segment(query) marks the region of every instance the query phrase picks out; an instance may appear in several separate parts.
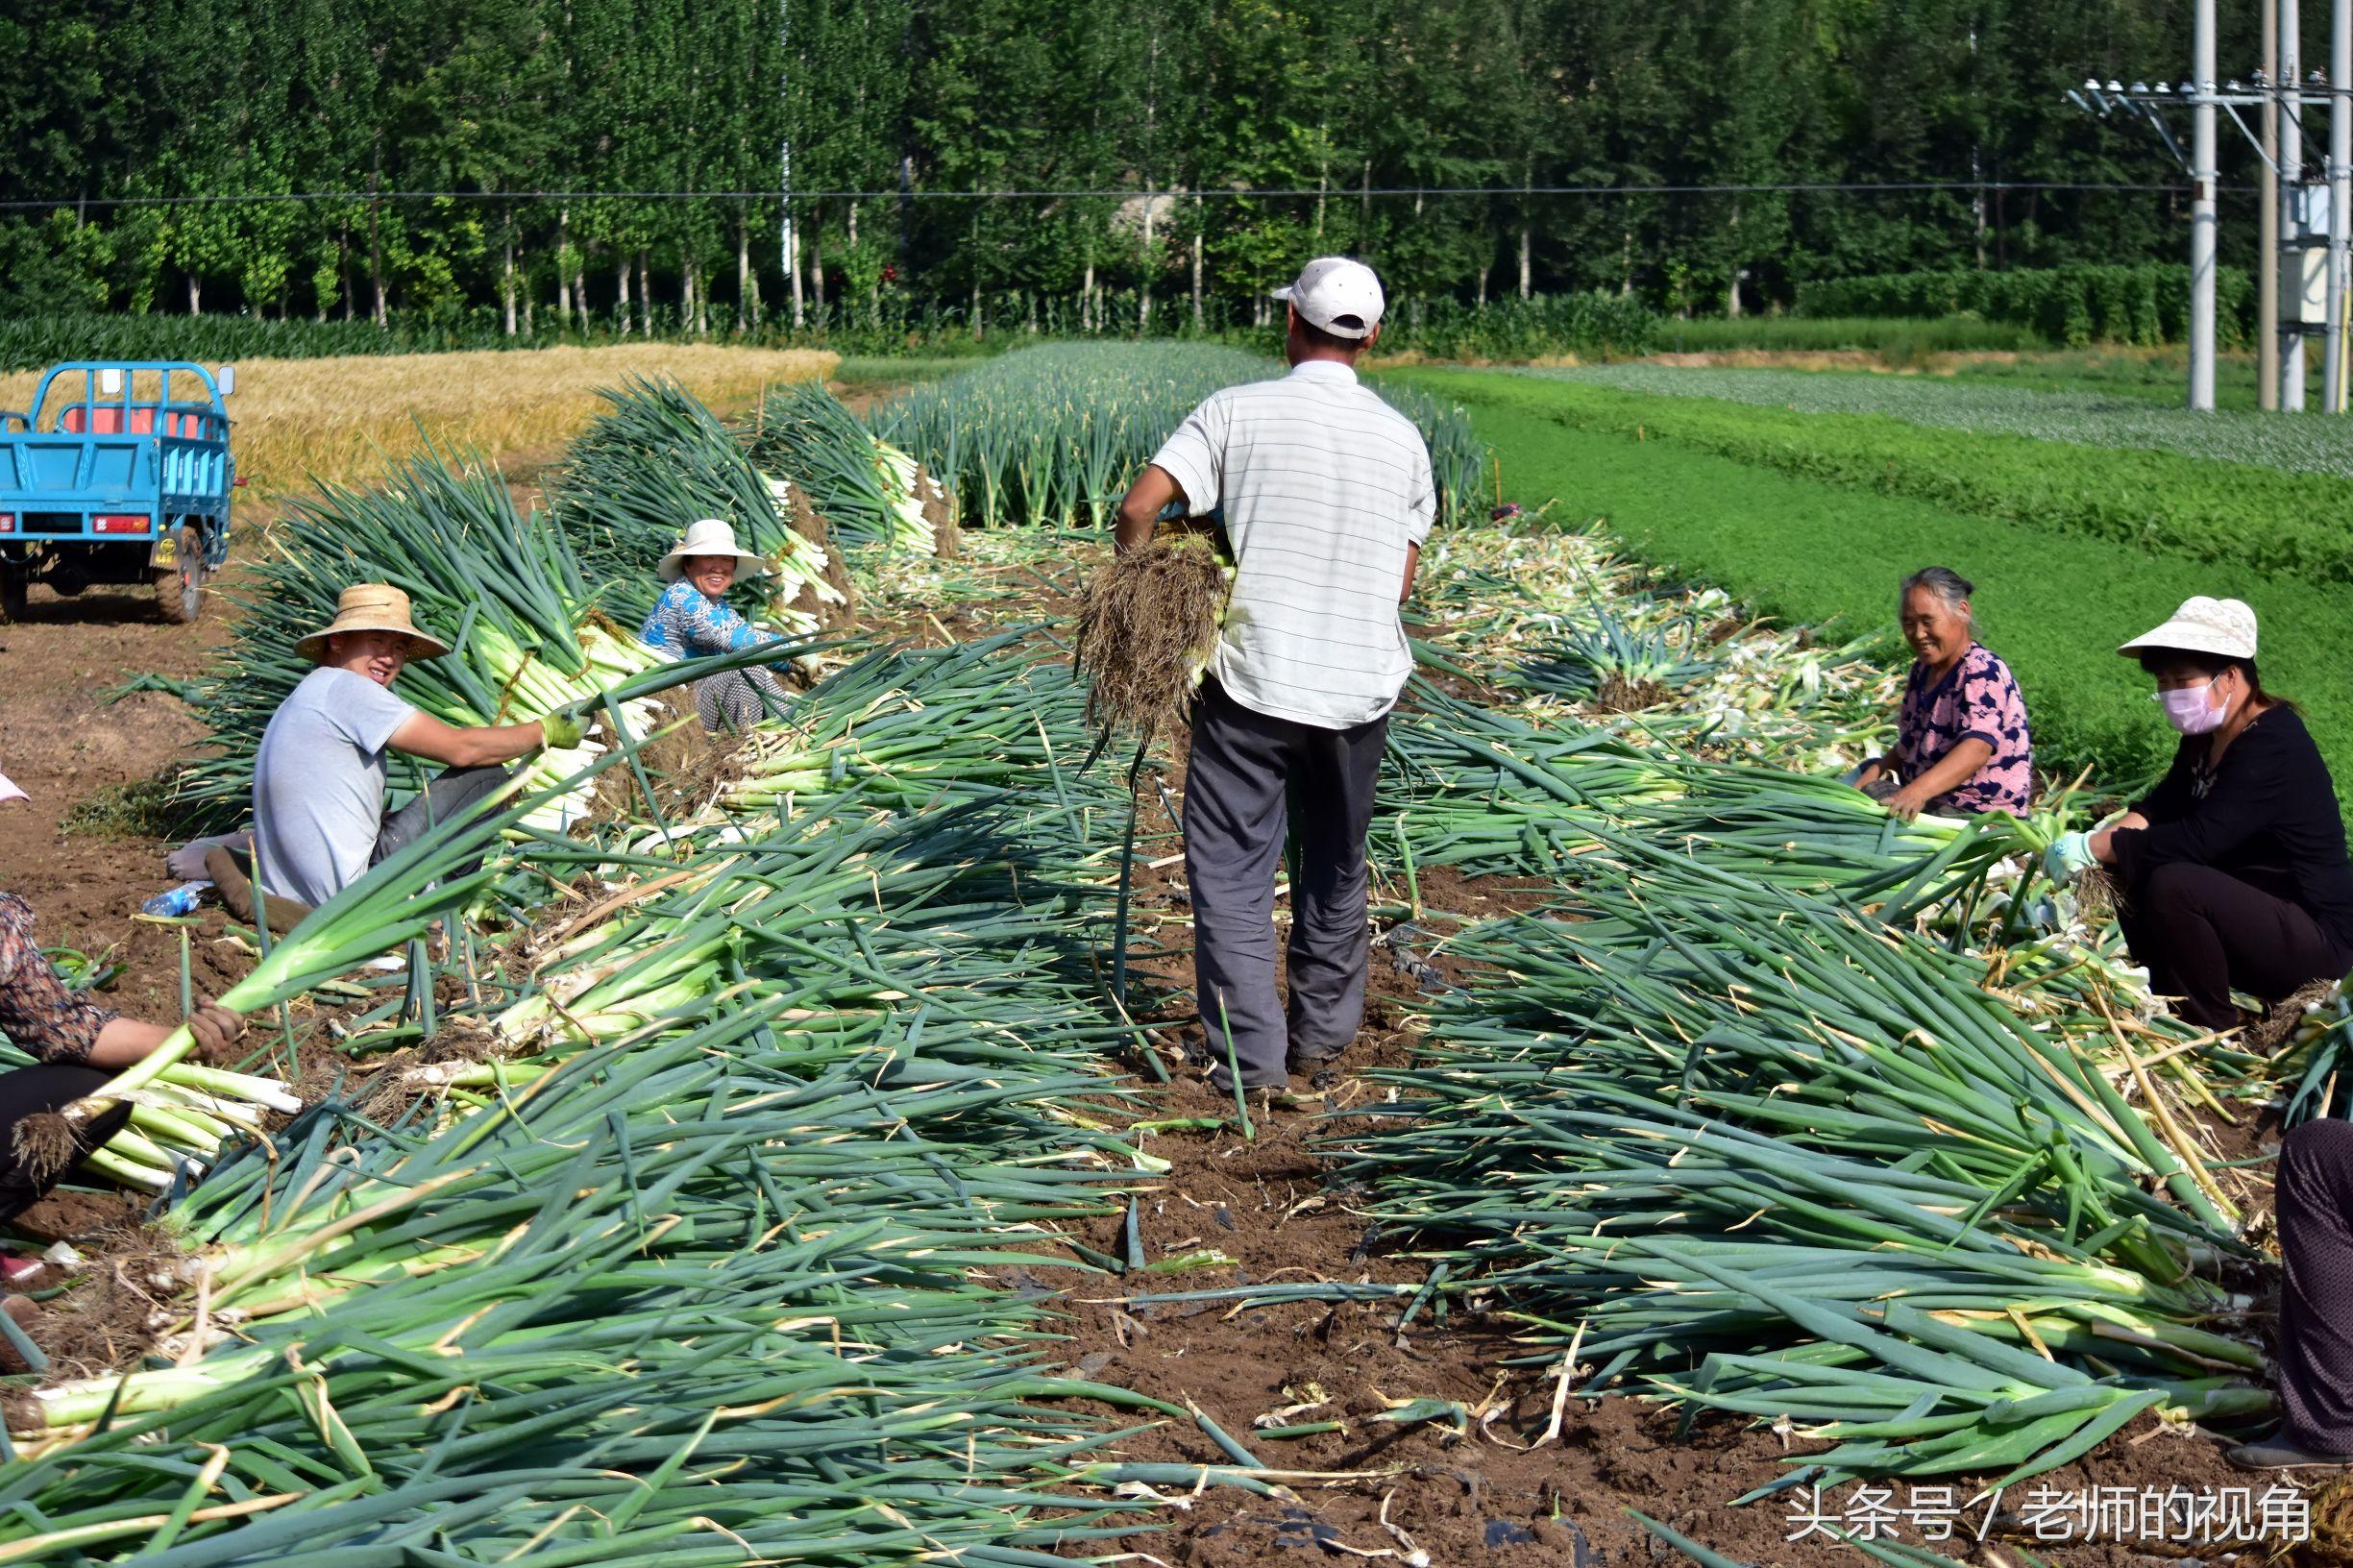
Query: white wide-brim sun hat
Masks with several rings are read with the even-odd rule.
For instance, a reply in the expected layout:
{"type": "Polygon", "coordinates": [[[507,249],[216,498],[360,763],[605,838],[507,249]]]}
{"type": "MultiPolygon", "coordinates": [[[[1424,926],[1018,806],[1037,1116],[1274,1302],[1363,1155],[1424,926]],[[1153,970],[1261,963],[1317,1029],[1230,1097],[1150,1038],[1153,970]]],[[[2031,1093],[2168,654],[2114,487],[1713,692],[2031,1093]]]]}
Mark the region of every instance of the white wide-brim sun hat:
{"type": "Polygon", "coordinates": [[[755,552],[738,548],[729,525],[721,519],[701,519],[691,523],[675,547],[662,558],[656,570],[664,581],[675,581],[681,576],[681,562],[690,556],[725,555],[752,563],[755,572],[766,570],[765,559],[755,552]]]}
{"type": "Polygon", "coordinates": [[[2257,657],[2258,638],[2257,619],[2251,607],[2240,600],[2194,596],[2185,600],[2167,622],[2119,647],[2119,654],[2134,658],[2146,649],[2182,650],[2252,661],[2257,657]]]}

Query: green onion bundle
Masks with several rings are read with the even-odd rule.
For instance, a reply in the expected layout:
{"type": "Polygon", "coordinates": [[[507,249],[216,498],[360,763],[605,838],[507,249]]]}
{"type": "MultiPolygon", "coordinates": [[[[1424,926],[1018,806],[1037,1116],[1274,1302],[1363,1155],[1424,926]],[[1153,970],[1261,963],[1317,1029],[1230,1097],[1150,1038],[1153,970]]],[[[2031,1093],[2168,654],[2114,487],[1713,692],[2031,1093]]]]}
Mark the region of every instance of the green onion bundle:
{"type": "Polygon", "coordinates": [[[654,568],[694,520],[716,517],[730,524],[742,544],[761,556],[771,575],[738,584],[755,618],[795,636],[838,627],[846,622],[848,585],[823,523],[788,478],[761,473],[733,434],[706,406],[674,383],[632,378],[624,387],[602,393],[612,406],[573,442],[549,490],[551,505],[590,580],[602,584],[611,610],[633,626],[640,623],[662,588],[654,568]]]}
{"type": "Polygon", "coordinates": [[[948,543],[934,520],[947,517],[939,486],[909,454],[876,436],[821,385],[795,385],[772,394],[763,405],[750,434],[751,458],[765,471],[782,474],[803,484],[839,537],[847,543],[930,555],[948,543]]]}
{"type": "MultiPolygon", "coordinates": [[[[1603,730],[1558,728],[1468,704],[1425,687],[1391,723],[1382,785],[1383,805],[1403,808],[1396,833],[1417,864],[1456,866],[1469,872],[1556,878],[1574,885],[1623,878],[1668,855],[1700,868],[1871,907],[1894,923],[1909,923],[1944,906],[2005,911],[2030,859],[2064,828],[2063,811],[2045,812],[2023,822],[2000,814],[1973,819],[1895,820],[1880,804],[1843,783],[1742,764],[1711,763],[1629,743],[1603,730]]],[[[1376,832],[1375,853],[1390,847],[1376,832]]]]}

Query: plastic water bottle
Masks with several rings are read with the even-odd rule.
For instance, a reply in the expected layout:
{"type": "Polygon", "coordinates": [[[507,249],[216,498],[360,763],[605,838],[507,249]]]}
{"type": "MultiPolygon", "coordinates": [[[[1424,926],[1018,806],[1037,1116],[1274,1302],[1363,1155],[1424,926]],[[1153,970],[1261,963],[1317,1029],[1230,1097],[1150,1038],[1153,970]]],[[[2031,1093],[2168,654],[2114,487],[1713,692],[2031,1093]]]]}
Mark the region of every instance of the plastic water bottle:
{"type": "Polygon", "coordinates": [[[205,894],[215,885],[207,879],[187,882],[151,897],[141,905],[143,915],[159,918],[174,918],[189,915],[197,909],[205,894]]]}

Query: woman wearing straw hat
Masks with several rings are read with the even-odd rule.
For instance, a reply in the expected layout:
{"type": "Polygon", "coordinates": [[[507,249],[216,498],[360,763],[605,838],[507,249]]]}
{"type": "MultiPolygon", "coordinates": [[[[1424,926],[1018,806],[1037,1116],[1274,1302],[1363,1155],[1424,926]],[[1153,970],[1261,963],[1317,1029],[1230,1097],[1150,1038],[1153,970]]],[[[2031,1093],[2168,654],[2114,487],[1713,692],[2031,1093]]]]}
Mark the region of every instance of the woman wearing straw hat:
{"type": "MultiPolygon", "coordinates": [[[[412,624],[408,595],[394,586],[370,583],[344,589],[333,621],[296,642],[297,651],[318,663],[274,713],[256,754],[255,851],[272,925],[284,925],[332,895],[374,865],[507,780],[506,763],[543,746],[559,749],[578,745],[583,731],[577,718],[563,713],[522,724],[474,727],[453,726],[404,702],[388,689],[406,662],[442,657],[450,648],[412,624]],[[417,797],[387,818],[384,811],[389,750],[447,765],[417,797]]],[[[212,846],[205,862],[231,910],[254,919],[245,870],[227,846],[212,846]]]]}
{"type": "MultiPolygon", "coordinates": [[[[745,561],[763,569],[762,557],[738,548],[727,522],[703,518],[691,524],[678,543],[659,563],[658,573],[669,584],[640,627],[641,641],[676,660],[728,652],[782,640],[777,634],[755,628],[724,600],[745,561]]],[[[706,732],[748,729],[787,697],[767,670],[733,670],[696,683],[697,708],[706,732]]]]}
{"type": "Polygon", "coordinates": [[[2234,990],[2276,1005],[2313,983],[2340,980],[2353,968],[2353,867],[2330,772],[2295,706],[2265,691],[2258,669],[2256,616],[2244,602],[2198,596],[2185,601],[2170,620],[2119,649],[2153,676],[2167,719],[2183,737],[2170,769],[2153,792],[2112,826],[2062,838],[2048,852],[2047,869],[2061,881],[2096,864],[2114,868],[2122,890],[2119,920],[2135,960],[2148,968],[2154,992],[2176,999],[2180,1017],[2216,1030],[2252,1021],[2231,1001],[2234,990]]]}

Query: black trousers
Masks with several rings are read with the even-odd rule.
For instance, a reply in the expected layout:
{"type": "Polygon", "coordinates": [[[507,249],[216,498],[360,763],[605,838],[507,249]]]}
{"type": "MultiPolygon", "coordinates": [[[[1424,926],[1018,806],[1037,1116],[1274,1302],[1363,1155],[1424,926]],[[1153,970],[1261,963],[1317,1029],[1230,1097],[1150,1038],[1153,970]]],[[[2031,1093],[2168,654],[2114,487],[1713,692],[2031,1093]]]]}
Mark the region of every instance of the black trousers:
{"type": "Polygon", "coordinates": [[[1368,956],[1366,836],[1387,725],[1386,717],[1339,731],[1262,715],[1233,700],[1213,677],[1206,683],[1194,715],[1184,807],[1185,857],[1194,914],[1197,998],[1213,1057],[1223,1060],[1229,1037],[1246,1087],[1285,1084],[1291,1045],[1332,1052],[1351,1042],[1361,1021],[1368,956]],[[1299,855],[1291,890],[1287,1019],[1278,992],[1272,894],[1287,830],[1296,834],[1299,855]]]}
{"type": "Polygon", "coordinates": [[[2118,918],[2134,960],[2148,968],[2156,994],[2182,999],[2180,1017],[2208,1029],[2229,1028],[2241,1021],[2229,996],[2234,988],[2269,1002],[2285,998],[2312,980],[2344,978],[2353,960],[2301,906],[2213,867],[2174,862],[2152,870],[2118,918]]]}
{"type": "MultiPolygon", "coordinates": [[[[115,1076],[107,1070],[75,1065],[44,1064],[0,1073],[0,1224],[10,1220],[44,1196],[56,1184],[61,1172],[37,1182],[17,1162],[13,1153],[15,1126],[20,1120],[36,1114],[58,1111],[103,1089],[115,1076]]],[[[131,1107],[117,1103],[86,1124],[80,1139],[80,1150],[86,1154],[110,1139],[129,1121],[131,1107]]]]}
{"type": "Polygon", "coordinates": [[[2283,1415],[2282,1439],[2311,1452],[2353,1455],[2353,1123],[2325,1117],[2293,1129],[2283,1142],[2277,1175],[2277,1213],[2284,1270],[2278,1332],[2278,1378],[2283,1415]]]}

